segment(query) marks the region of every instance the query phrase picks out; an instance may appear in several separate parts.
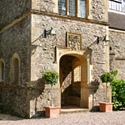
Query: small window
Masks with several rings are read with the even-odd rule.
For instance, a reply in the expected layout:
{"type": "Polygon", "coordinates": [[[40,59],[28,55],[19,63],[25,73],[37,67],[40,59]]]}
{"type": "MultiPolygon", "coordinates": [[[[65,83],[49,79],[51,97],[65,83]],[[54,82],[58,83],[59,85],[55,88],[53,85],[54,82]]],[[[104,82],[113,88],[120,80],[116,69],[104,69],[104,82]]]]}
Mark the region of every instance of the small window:
{"type": "Polygon", "coordinates": [[[18,83],[19,81],[19,62],[17,58],[15,58],[14,61],[13,66],[14,64],[14,83],[18,83]]]}
{"type": "Polygon", "coordinates": [[[72,16],[73,17],[78,17],[85,18],[86,14],[86,6],[85,1],[87,0],[59,0],[58,3],[58,10],[59,14],[72,16]]]}
{"type": "Polygon", "coordinates": [[[10,74],[11,84],[16,84],[14,85],[20,84],[20,59],[18,54],[16,53],[15,53],[12,58],[11,61],[11,67],[10,74]]]}
{"type": "Polygon", "coordinates": [[[4,64],[2,60],[0,63],[0,81],[4,81],[4,64]]]}

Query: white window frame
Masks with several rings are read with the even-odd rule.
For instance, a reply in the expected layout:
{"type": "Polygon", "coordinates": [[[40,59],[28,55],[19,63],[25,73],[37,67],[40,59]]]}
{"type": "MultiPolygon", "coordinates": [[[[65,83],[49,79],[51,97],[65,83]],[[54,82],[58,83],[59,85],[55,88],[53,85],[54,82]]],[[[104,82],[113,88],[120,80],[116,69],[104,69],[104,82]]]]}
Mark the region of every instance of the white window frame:
{"type": "Polygon", "coordinates": [[[109,0],[109,10],[117,12],[125,13],[125,0],[109,0]]]}

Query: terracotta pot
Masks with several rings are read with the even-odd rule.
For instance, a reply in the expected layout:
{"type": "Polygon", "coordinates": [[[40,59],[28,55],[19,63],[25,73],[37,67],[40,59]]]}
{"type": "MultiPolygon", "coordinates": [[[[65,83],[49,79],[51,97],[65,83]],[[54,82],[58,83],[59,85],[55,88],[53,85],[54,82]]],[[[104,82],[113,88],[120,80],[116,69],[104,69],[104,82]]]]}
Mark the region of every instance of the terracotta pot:
{"type": "Polygon", "coordinates": [[[114,103],[106,102],[102,102],[98,103],[100,104],[100,111],[103,112],[112,112],[113,104],[114,103]]]}
{"type": "Polygon", "coordinates": [[[53,107],[48,106],[44,107],[45,109],[45,117],[48,118],[55,118],[59,117],[60,109],[60,107],[53,107]]]}

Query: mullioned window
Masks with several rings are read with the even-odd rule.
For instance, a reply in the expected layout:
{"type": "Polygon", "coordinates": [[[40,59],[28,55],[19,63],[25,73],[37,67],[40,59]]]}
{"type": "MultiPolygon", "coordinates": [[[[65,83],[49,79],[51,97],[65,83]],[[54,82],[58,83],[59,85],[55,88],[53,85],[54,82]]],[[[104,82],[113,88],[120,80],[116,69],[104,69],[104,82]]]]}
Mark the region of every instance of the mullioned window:
{"type": "Polygon", "coordinates": [[[73,17],[78,17],[85,18],[86,16],[86,2],[85,1],[87,0],[59,0],[58,3],[58,10],[59,14],[66,15],[73,17]]]}

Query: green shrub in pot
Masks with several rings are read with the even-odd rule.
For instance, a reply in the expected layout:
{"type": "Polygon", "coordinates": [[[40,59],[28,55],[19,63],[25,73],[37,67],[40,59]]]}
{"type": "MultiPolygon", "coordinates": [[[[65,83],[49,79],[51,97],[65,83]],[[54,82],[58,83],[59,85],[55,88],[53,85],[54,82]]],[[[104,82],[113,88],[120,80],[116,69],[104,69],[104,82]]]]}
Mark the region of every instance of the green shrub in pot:
{"type": "Polygon", "coordinates": [[[46,71],[43,76],[44,79],[47,84],[51,84],[52,86],[56,84],[58,81],[59,76],[57,72],[52,70],[48,70],[50,71],[46,71]]]}
{"type": "Polygon", "coordinates": [[[111,83],[115,78],[115,76],[119,73],[117,72],[119,71],[115,70],[111,72],[106,72],[101,75],[100,78],[102,82],[102,83],[106,83],[106,102],[107,100],[107,83],[111,83]]]}

